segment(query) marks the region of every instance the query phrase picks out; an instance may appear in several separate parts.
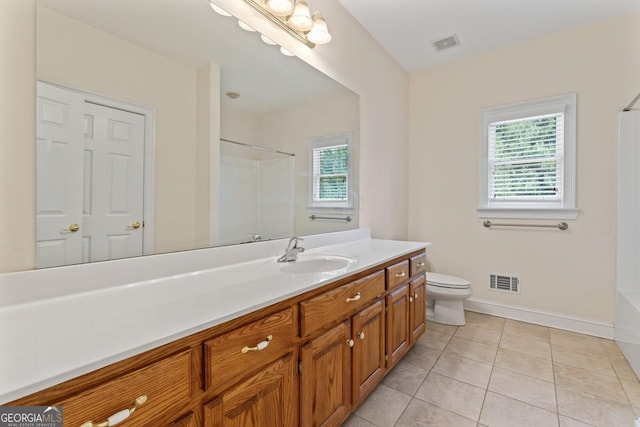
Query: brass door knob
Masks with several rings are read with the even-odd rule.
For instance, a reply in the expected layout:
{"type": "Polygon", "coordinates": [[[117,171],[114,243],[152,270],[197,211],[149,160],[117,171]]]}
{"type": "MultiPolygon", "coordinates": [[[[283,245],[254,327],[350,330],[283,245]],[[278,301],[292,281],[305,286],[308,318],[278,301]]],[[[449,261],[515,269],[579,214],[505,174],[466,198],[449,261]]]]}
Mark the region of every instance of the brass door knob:
{"type": "Polygon", "coordinates": [[[127,226],[127,229],[135,229],[133,230],[140,228],[141,224],[140,222],[136,221],[131,224],[132,225],[127,226]]]}
{"type": "Polygon", "coordinates": [[[70,225],[62,229],[63,232],[68,232],[66,231],[74,232],[74,233],[78,231],[80,227],[79,225],[74,223],[75,224],[70,224],[70,225]]]}

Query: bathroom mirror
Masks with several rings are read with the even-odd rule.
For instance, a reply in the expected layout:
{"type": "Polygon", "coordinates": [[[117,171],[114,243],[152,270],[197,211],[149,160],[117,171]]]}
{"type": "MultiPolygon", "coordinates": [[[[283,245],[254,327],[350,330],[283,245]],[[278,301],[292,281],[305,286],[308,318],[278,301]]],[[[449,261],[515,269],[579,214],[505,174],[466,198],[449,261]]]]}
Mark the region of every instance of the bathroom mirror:
{"type": "Polygon", "coordinates": [[[278,47],[264,43],[258,33],[240,29],[237,19],[216,14],[206,0],[38,0],[37,19],[38,137],[38,213],[37,268],[168,252],[358,228],[358,206],[359,96],[298,58],[282,55],[278,47]],[[348,203],[314,208],[309,141],[320,138],[349,141],[348,203]],[[59,136],[60,123],[74,123],[77,129],[69,130],[81,143],[76,147],[59,136]]]}

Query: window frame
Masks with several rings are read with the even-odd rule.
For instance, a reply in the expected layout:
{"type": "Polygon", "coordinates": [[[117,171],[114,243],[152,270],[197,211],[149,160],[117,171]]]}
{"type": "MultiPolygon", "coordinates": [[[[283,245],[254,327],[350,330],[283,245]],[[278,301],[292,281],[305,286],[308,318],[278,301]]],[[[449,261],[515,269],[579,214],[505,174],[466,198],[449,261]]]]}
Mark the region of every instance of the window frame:
{"type": "Polygon", "coordinates": [[[309,147],[308,152],[309,160],[308,207],[314,209],[331,209],[344,211],[353,209],[353,191],[354,181],[353,154],[353,137],[352,133],[343,133],[339,134],[312,138],[309,141],[309,147]],[[313,153],[314,149],[325,148],[347,144],[348,156],[347,181],[346,195],[347,193],[347,200],[343,201],[318,201],[314,200],[315,174],[313,153]]]}
{"type": "Polygon", "coordinates": [[[480,144],[479,187],[479,206],[477,210],[478,217],[483,218],[544,219],[576,219],[580,210],[575,208],[576,164],[576,93],[502,106],[482,109],[480,113],[480,144]],[[554,113],[564,113],[564,152],[562,157],[563,173],[563,187],[561,200],[506,200],[502,201],[492,200],[489,196],[489,126],[493,123],[517,119],[531,118],[554,113]]]}

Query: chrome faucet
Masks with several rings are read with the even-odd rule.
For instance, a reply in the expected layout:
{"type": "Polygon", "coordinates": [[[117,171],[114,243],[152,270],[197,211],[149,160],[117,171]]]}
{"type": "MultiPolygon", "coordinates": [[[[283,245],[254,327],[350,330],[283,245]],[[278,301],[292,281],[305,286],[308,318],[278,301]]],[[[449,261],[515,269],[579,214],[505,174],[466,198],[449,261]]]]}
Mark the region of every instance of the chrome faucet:
{"type": "Polygon", "coordinates": [[[279,258],[278,258],[277,262],[289,262],[296,261],[299,253],[304,252],[304,248],[297,245],[304,240],[297,237],[292,237],[289,242],[284,254],[279,258]]]}

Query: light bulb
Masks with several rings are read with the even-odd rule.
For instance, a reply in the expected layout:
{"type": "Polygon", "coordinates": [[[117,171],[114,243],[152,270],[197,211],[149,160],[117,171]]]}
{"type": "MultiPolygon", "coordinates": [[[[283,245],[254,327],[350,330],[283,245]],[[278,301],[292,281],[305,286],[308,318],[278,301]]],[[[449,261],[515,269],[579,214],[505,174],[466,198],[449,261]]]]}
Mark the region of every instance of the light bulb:
{"type": "Polygon", "coordinates": [[[310,31],[306,36],[309,41],[316,44],[325,44],[331,41],[331,36],[328,30],[326,22],[322,16],[317,12],[313,16],[313,25],[310,31]]]}
{"type": "Polygon", "coordinates": [[[213,10],[220,15],[228,17],[232,15],[212,2],[210,0],[210,5],[213,10]]]}
{"type": "Polygon", "coordinates": [[[273,15],[282,17],[290,15],[294,7],[293,0],[267,0],[266,4],[267,10],[273,14],[273,15]]]}
{"type": "Polygon", "coordinates": [[[238,20],[238,24],[243,30],[251,32],[255,32],[256,30],[251,27],[247,24],[240,20],[238,20]]]}
{"type": "Polygon", "coordinates": [[[280,47],[280,50],[283,55],[288,56],[295,56],[294,54],[283,47],[280,47]]]}
{"type": "Polygon", "coordinates": [[[297,0],[293,13],[289,18],[287,22],[290,27],[298,31],[303,32],[309,31],[312,27],[313,23],[307,2],[304,0],[297,0]]]}
{"type": "Polygon", "coordinates": [[[277,43],[265,36],[266,35],[261,34],[261,40],[265,43],[271,45],[276,45],[277,43]]]}

